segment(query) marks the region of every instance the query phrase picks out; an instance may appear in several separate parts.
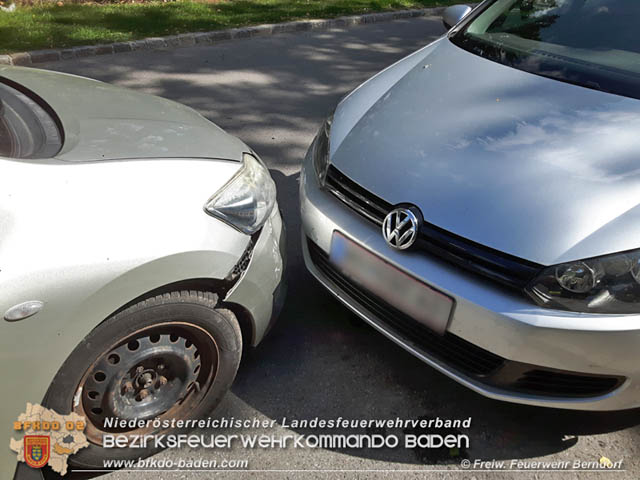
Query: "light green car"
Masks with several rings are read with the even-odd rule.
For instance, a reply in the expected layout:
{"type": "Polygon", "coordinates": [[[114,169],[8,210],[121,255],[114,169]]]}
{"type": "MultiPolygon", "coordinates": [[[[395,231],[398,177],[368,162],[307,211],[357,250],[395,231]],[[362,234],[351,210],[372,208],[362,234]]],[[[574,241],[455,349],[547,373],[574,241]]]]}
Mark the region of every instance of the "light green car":
{"type": "Polygon", "coordinates": [[[284,230],[276,199],[275,185],[264,165],[250,148],[189,108],[160,98],[124,90],[100,82],[69,75],[14,67],[0,68],[0,316],[0,364],[3,396],[0,414],[6,443],[0,470],[0,478],[11,478],[16,468],[16,455],[7,448],[14,423],[29,402],[42,404],[62,414],[74,411],[87,418],[86,436],[91,445],[69,458],[73,466],[101,468],[103,459],[138,458],[139,449],[102,449],[103,419],[201,418],[216,406],[234,379],[244,345],[256,345],[265,335],[283,302],[284,230]]]}

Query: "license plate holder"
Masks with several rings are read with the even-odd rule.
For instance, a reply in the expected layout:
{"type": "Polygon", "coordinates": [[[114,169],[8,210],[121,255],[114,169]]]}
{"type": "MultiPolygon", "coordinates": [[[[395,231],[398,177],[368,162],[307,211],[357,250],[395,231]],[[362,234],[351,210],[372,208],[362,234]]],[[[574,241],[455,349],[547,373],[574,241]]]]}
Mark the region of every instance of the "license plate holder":
{"type": "Polygon", "coordinates": [[[454,306],[454,300],[450,297],[416,278],[402,271],[377,255],[362,247],[336,231],[333,235],[329,259],[347,278],[403,313],[442,336],[445,332],[454,306]]]}

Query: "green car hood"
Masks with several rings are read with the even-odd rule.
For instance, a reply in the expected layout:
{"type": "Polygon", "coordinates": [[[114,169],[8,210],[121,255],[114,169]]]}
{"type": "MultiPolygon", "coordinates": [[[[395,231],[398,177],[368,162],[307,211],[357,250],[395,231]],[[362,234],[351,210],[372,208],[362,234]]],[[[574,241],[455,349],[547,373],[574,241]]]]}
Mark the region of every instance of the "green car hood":
{"type": "Polygon", "coordinates": [[[17,83],[34,92],[50,105],[60,119],[64,132],[64,143],[56,158],[63,161],[78,162],[139,158],[217,158],[241,161],[243,152],[248,150],[244,143],[224,131],[190,108],[169,100],[120,88],[101,82],[77,76],[29,68],[11,67],[1,67],[0,76],[17,83]]]}

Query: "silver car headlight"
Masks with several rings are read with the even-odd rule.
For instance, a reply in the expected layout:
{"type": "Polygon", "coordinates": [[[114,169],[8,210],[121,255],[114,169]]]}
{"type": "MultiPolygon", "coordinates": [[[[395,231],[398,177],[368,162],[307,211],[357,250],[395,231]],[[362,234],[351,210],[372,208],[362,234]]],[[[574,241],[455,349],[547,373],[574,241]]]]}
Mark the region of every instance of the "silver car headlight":
{"type": "Polygon", "coordinates": [[[324,122],[317,134],[313,147],[312,155],[314,168],[320,185],[323,186],[325,181],[327,172],[330,164],[330,143],[329,143],[331,127],[333,117],[329,116],[324,122]]]}
{"type": "Polygon", "coordinates": [[[621,314],[640,313],[640,250],[555,265],[547,268],[527,286],[527,293],[541,306],[579,312],[621,314]]]}
{"type": "Polygon", "coordinates": [[[221,219],[245,233],[250,235],[256,232],[263,226],[270,214],[276,201],[276,189],[275,184],[266,167],[251,154],[245,153],[243,157],[243,166],[226,185],[220,189],[214,196],[209,199],[204,208],[207,213],[221,219]]]}

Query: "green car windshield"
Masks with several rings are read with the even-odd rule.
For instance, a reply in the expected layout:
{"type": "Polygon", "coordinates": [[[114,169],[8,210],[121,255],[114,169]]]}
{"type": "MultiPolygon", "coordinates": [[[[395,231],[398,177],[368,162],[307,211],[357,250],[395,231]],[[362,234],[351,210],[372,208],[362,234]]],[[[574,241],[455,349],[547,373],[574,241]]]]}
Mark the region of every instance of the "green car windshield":
{"type": "Polygon", "coordinates": [[[481,11],[472,13],[473,17],[450,35],[451,41],[462,48],[485,58],[521,70],[589,88],[640,99],[640,43],[639,38],[640,0],[497,0],[482,7],[481,11]]]}

